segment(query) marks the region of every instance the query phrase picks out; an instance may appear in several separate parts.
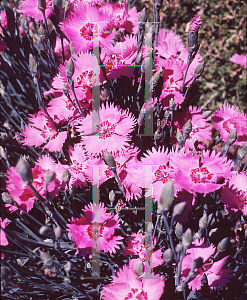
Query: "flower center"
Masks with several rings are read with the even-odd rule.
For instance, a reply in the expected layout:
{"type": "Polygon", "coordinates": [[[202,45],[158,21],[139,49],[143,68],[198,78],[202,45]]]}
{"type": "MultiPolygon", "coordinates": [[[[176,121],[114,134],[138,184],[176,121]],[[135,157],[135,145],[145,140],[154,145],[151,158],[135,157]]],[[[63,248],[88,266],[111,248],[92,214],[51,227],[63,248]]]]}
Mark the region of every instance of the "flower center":
{"type": "Polygon", "coordinates": [[[116,126],[115,124],[111,124],[108,120],[103,122],[99,125],[96,125],[100,140],[101,139],[105,139],[112,136],[112,134],[114,134],[116,126]]]}
{"type": "Polygon", "coordinates": [[[94,222],[94,223],[91,224],[93,225],[89,225],[87,229],[88,234],[90,238],[96,241],[99,238],[103,236],[102,234],[104,229],[103,225],[102,225],[98,223],[94,222]]]}
{"type": "Polygon", "coordinates": [[[130,300],[128,299],[137,300],[148,300],[147,293],[139,289],[135,288],[131,288],[131,293],[130,291],[124,299],[125,300],[130,300]]]}
{"type": "Polygon", "coordinates": [[[213,174],[208,171],[207,168],[203,167],[204,168],[196,168],[191,170],[191,175],[190,173],[191,180],[195,183],[210,183],[212,178],[213,178],[213,174]]]}
{"type": "Polygon", "coordinates": [[[229,119],[223,122],[223,128],[230,134],[236,127],[236,120],[231,120],[229,119]]]}
{"type": "Polygon", "coordinates": [[[56,130],[54,129],[53,125],[49,124],[51,123],[47,121],[45,121],[43,128],[43,132],[42,130],[41,135],[44,139],[48,140],[46,139],[50,138],[50,140],[52,140],[56,138],[58,134],[56,130]]]}
{"type": "Polygon", "coordinates": [[[161,181],[164,185],[169,179],[173,179],[173,178],[170,173],[173,168],[174,167],[168,167],[164,165],[160,165],[159,167],[154,173],[156,180],[161,181]]]}
{"type": "Polygon", "coordinates": [[[81,36],[87,40],[91,41],[92,40],[96,37],[100,36],[99,35],[98,29],[98,25],[96,24],[91,23],[87,23],[85,26],[80,29],[80,32],[81,36]]]}
{"type": "Polygon", "coordinates": [[[92,87],[92,86],[96,84],[97,80],[97,74],[92,71],[94,70],[87,70],[83,72],[82,73],[82,74],[77,77],[77,84],[83,87],[86,86],[92,87]]]}
{"type": "Polygon", "coordinates": [[[136,255],[138,255],[141,261],[145,264],[145,245],[141,245],[141,248],[139,249],[135,246],[133,246],[134,251],[135,249],[136,255]]]}
{"type": "Polygon", "coordinates": [[[236,195],[236,200],[240,202],[244,202],[242,203],[247,204],[247,194],[244,190],[240,190],[236,195]]]}

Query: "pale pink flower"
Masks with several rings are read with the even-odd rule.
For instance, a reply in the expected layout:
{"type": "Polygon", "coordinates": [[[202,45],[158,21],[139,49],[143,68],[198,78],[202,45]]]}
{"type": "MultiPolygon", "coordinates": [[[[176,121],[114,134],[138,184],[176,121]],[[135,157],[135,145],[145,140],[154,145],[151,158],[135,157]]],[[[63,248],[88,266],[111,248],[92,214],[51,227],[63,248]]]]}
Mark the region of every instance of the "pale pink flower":
{"type": "Polygon", "coordinates": [[[60,26],[62,30],[70,40],[72,43],[74,48],[77,53],[83,51],[91,49],[95,47],[104,47],[109,45],[115,33],[105,33],[109,26],[110,16],[106,11],[104,14],[99,12],[98,8],[84,3],[83,1],[78,3],[78,4],[74,10],[71,14],[65,21],[61,22],[60,26]]]}
{"type": "Polygon", "coordinates": [[[220,200],[224,203],[226,212],[231,214],[236,215],[236,213],[240,211],[246,216],[247,214],[247,172],[240,173],[236,172],[234,172],[228,183],[223,188],[222,193],[219,199],[220,200]]]}
{"type": "Polygon", "coordinates": [[[92,248],[93,246],[104,252],[115,253],[121,243],[123,238],[119,236],[114,235],[116,229],[120,228],[118,216],[106,211],[107,211],[107,207],[104,207],[104,204],[94,205],[91,202],[88,206],[83,209],[84,216],[79,219],[72,218],[71,222],[67,225],[70,236],[74,239],[74,241],[80,252],[85,256],[88,253],[91,257],[92,253],[92,248]],[[94,245],[96,242],[96,246],[94,245]]]}
{"type": "Polygon", "coordinates": [[[142,278],[138,278],[137,274],[128,266],[124,265],[122,270],[121,268],[117,273],[117,275],[112,277],[112,283],[108,285],[104,286],[102,293],[101,291],[102,299],[105,300],[111,299],[118,300],[128,300],[132,299],[147,300],[159,300],[164,290],[165,283],[163,278],[153,274],[154,279],[142,278]]]}
{"type": "Polygon", "coordinates": [[[203,150],[201,155],[197,156],[196,154],[190,153],[185,153],[182,149],[170,158],[173,166],[176,166],[177,171],[174,177],[174,181],[182,188],[192,193],[202,193],[206,194],[212,192],[221,188],[225,184],[221,182],[224,179],[228,179],[231,175],[231,170],[233,163],[227,160],[227,157],[221,156],[220,152],[216,153],[216,151],[211,152],[208,150],[205,151],[203,150]]]}
{"type": "MultiPolygon", "coordinates": [[[[30,17],[35,19],[37,21],[43,21],[43,16],[41,11],[38,6],[38,0],[22,0],[20,3],[20,9],[17,11],[30,17]]],[[[46,7],[45,14],[47,20],[52,13],[52,0],[46,0],[46,7]]]]}
{"type": "Polygon", "coordinates": [[[237,139],[235,143],[241,146],[242,146],[247,139],[247,118],[246,114],[239,112],[238,111],[239,108],[235,106],[230,106],[229,104],[225,103],[214,113],[212,117],[212,121],[214,125],[216,130],[219,130],[220,134],[221,137],[223,141],[227,142],[229,136],[233,129],[236,129],[238,138],[237,139]]]}
{"type": "MultiPolygon", "coordinates": [[[[5,10],[4,10],[0,12],[0,22],[1,26],[5,29],[7,29],[8,24],[7,23],[7,18],[5,10]]],[[[0,26],[0,34],[4,33],[3,32],[2,28],[0,26]]]]}
{"type": "Polygon", "coordinates": [[[128,144],[127,143],[130,139],[129,135],[133,130],[136,123],[135,118],[131,114],[126,111],[123,111],[116,107],[112,104],[106,104],[106,106],[102,106],[99,110],[99,114],[95,116],[92,112],[83,119],[78,122],[78,129],[81,133],[82,143],[85,147],[86,151],[90,154],[94,154],[94,155],[102,153],[106,150],[114,153],[118,151],[128,144]],[[99,123],[93,129],[93,121],[99,123]],[[92,120],[94,116],[95,120],[92,120]]]}
{"type": "Polygon", "coordinates": [[[8,224],[8,220],[6,217],[3,221],[1,217],[0,216],[0,229],[1,227],[0,232],[0,246],[6,246],[10,243],[8,242],[5,232],[1,229],[5,229],[8,224]]]}
{"type": "Polygon", "coordinates": [[[231,62],[244,66],[246,69],[247,67],[247,56],[244,55],[234,54],[230,59],[231,62]]]}
{"type": "MultiPolygon", "coordinates": [[[[8,180],[6,188],[13,199],[20,207],[28,212],[32,209],[35,201],[37,201],[37,198],[29,186],[23,182],[15,167],[10,167],[8,171],[7,170],[8,176],[8,180]]],[[[32,184],[36,190],[40,193],[41,196],[45,197],[45,187],[46,185],[44,179],[44,175],[48,170],[52,171],[56,170],[55,164],[52,159],[47,156],[39,159],[32,170],[33,176],[33,182],[32,184]],[[40,166],[44,166],[44,169],[40,166]]],[[[57,195],[60,189],[60,183],[56,180],[54,180],[48,184],[47,189],[50,197],[53,198],[57,195]]],[[[5,204],[5,206],[9,208],[11,212],[17,210],[17,207],[10,204],[5,204]]]]}
{"type": "Polygon", "coordinates": [[[195,15],[195,16],[192,20],[192,21],[190,25],[190,30],[193,31],[198,31],[201,25],[202,21],[201,17],[199,15],[195,15]]]}
{"type": "Polygon", "coordinates": [[[60,132],[56,130],[56,129],[44,112],[40,110],[37,114],[32,115],[28,120],[32,123],[29,125],[24,127],[23,132],[24,139],[22,142],[24,145],[35,146],[37,147],[43,145],[43,149],[47,149],[50,151],[60,151],[62,148],[65,141],[67,137],[67,131],[60,132]]]}
{"type": "Polygon", "coordinates": [[[173,180],[174,187],[175,191],[175,195],[178,192],[179,188],[174,180],[175,173],[176,171],[173,165],[170,160],[171,156],[173,156],[174,152],[168,153],[167,149],[165,150],[161,148],[158,149],[152,148],[152,151],[148,150],[147,152],[141,160],[138,169],[140,179],[140,183],[143,185],[142,187],[147,189],[146,196],[151,197],[157,202],[161,194],[162,190],[164,186],[170,179],[173,180]],[[148,181],[150,184],[149,186],[145,186],[148,181]]]}
{"type": "MultiPolygon", "coordinates": [[[[139,174],[137,171],[137,162],[138,164],[137,157],[138,153],[137,148],[135,148],[128,146],[112,154],[115,160],[116,164],[116,171],[123,186],[125,191],[126,197],[128,200],[132,200],[134,196],[135,197],[141,196],[142,190],[139,183],[139,174]]],[[[92,171],[93,166],[97,166],[99,169],[99,185],[111,178],[115,178],[113,173],[104,161],[102,157],[100,158],[91,159],[89,163],[90,167],[90,172],[89,169],[87,175],[91,174],[90,181],[93,182],[93,169],[92,171]]]]}
{"type": "Polygon", "coordinates": [[[204,274],[208,275],[207,276],[209,287],[212,289],[217,289],[227,284],[232,276],[230,273],[232,273],[232,271],[228,269],[223,269],[224,265],[226,261],[229,256],[227,256],[217,262],[213,262],[210,258],[215,252],[215,248],[213,244],[210,244],[202,239],[201,241],[197,240],[193,241],[191,247],[187,250],[184,258],[182,262],[182,271],[181,275],[182,280],[185,280],[191,269],[193,260],[198,259],[200,256],[203,260],[203,266],[194,270],[196,276],[193,280],[189,281],[188,286],[190,288],[194,291],[201,289],[201,279],[204,274]]]}
{"type": "MultiPolygon", "coordinates": [[[[164,261],[162,257],[162,250],[161,248],[157,250],[152,253],[148,248],[146,252],[145,246],[146,245],[142,243],[142,239],[146,236],[140,233],[135,233],[133,234],[127,238],[127,246],[124,250],[124,254],[127,255],[135,255],[139,257],[135,259],[131,259],[129,262],[129,266],[134,270],[136,264],[140,261],[141,261],[145,264],[145,260],[149,261],[152,257],[152,267],[156,267],[164,263],[164,261]],[[146,256],[145,254],[147,254],[147,258],[146,256]]],[[[154,248],[157,242],[157,238],[154,239],[153,248],[154,248]]]]}

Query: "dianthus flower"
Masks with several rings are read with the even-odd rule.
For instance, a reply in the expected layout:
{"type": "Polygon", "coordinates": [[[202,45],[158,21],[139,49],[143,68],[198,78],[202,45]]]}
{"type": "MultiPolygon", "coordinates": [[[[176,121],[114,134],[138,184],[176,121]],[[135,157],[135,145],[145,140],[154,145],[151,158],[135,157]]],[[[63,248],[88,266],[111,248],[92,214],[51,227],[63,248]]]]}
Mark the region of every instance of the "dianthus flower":
{"type": "Polygon", "coordinates": [[[41,109],[37,114],[32,115],[28,120],[32,123],[29,125],[24,127],[23,131],[23,135],[25,139],[21,142],[25,145],[34,146],[40,146],[44,144],[43,148],[52,151],[60,151],[62,148],[65,141],[67,137],[67,131],[61,132],[57,131],[53,124],[51,122],[46,115],[41,109]]]}
{"type": "MultiPolygon", "coordinates": [[[[38,0],[22,0],[20,3],[20,9],[17,11],[30,17],[35,19],[37,21],[43,21],[43,16],[42,12],[38,6],[38,0]]],[[[46,0],[46,5],[45,14],[47,20],[52,13],[52,0],[46,0]]]]}
{"type": "Polygon", "coordinates": [[[247,139],[247,116],[243,113],[237,111],[239,107],[233,106],[228,105],[230,104],[224,103],[214,114],[212,117],[212,121],[217,131],[218,130],[219,130],[221,138],[223,141],[227,142],[229,136],[233,129],[236,129],[238,138],[237,139],[235,143],[241,146],[242,146],[247,139]]]}
{"type": "Polygon", "coordinates": [[[201,25],[202,21],[201,17],[199,15],[195,15],[195,18],[194,16],[190,25],[190,30],[193,31],[198,31],[201,25]]]}
{"type": "MultiPolygon", "coordinates": [[[[7,29],[8,24],[7,23],[7,18],[5,10],[4,10],[0,12],[0,22],[1,26],[5,29],[7,29]]],[[[0,34],[4,33],[3,32],[2,28],[0,26],[0,34]]]]}
{"type": "MultiPolygon", "coordinates": [[[[23,181],[19,175],[15,167],[10,167],[8,171],[7,170],[8,176],[8,180],[6,188],[13,199],[20,207],[28,212],[33,208],[34,203],[37,199],[30,187],[26,184],[23,181]]],[[[56,171],[56,165],[50,157],[46,156],[39,159],[32,170],[33,176],[33,182],[32,184],[37,191],[44,197],[45,195],[45,187],[46,185],[44,179],[44,174],[48,171],[56,171]]],[[[57,195],[60,189],[60,182],[56,179],[48,184],[47,189],[50,197],[53,198],[57,195]]],[[[5,206],[9,208],[11,212],[17,210],[17,207],[10,204],[5,204],[5,206]]]]}
{"type": "Polygon", "coordinates": [[[140,182],[142,183],[142,187],[148,189],[146,194],[148,197],[151,196],[155,202],[158,201],[164,186],[170,179],[173,180],[175,195],[179,189],[174,180],[175,173],[176,171],[173,165],[170,161],[171,156],[175,153],[168,153],[168,150],[161,149],[160,147],[157,151],[154,147],[151,151],[149,149],[141,160],[140,165],[138,169],[140,178],[140,182]],[[148,182],[152,185],[148,186],[145,186],[145,182],[148,182]],[[150,172],[145,169],[149,168],[153,171],[150,172]]]}
{"type": "Polygon", "coordinates": [[[164,290],[165,283],[163,278],[156,275],[152,275],[156,278],[152,279],[138,278],[136,273],[128,266],[124,265],[123,268],[118,271],[116,276],[112,276],[112,283],[108,285],[104,286],[103,290],[100,294],[103,296],[103,300],[113,299],[116,300],[128,300],[132,299],[145,300],[159,300],[164,290]]]}
{"type": "Polygon", "coordinates": [[[188,285],[193,291],[201,289],[201,279],[204,274],[207,274],[208,284],[211,289],[217,289],[227,284],[232,276],[230,273],[233,271],[227,269],[223,269],[224,265],[226,261],[229,256],[227,256],[218,261],[214,262],[209,257],[215,253],[215,247],[202,239],[201,241],[197,240],[193,241],[191,247],[187,250],[182,262],[182,271],[181,275],[182,280],[185,280],[190,271],[192,267],[193,260],[197,259],[201,257],[203,261],[203,265],[199,268],[194,270],[196,276],[193,280],[189,281],[188,285]]]}
{"type": "Polygon", "coordinates": [[[0,216],[0,229],[1,227],[0,232],[0,246],[6,246],[10,243],[8,242],[5,232],[1,229],[5,229],[8,224],[8,220],[6,217],[3,221],[1,217],[0,216]]]}
{"type": "Polygon", "coordinates": [[[74,10],[66,20],[62,22],[60,26],[62,30],[71,41],[76,53],[87,50],[92,49],[95,47],[104,47],[109,45],[115,33],[106,32],[109,26],[109,19],[110,15],[106,12],[104,13],[100,13],[97,7],[81,2],[80,1],[74,10]]]}
{"type": "Polygon", "coordinates": [[[106,107],[102,106],[99,110],[99,122],[96,126],[96,128],[93,128],[93,117],[98,121],[96,116],[92,113],[88,115],[83,119],[78,122],[78,128],[81,133],[82,141],[81,143],[85,145],[85,148],[88,153],[94,155],[102,153],[106,150],[114,153],[121,149],[128,144],[127,143],[130,139],[129,135],[134,128],[136,121],[134,117],[130,113],[123,111],[116,107],[112,104],[106,104],[106,107]]]}
{"type": "Polygon", "coordinates": [[[247,172],[240,173],[236,172],[234,172],[234,173],[227,184],[223,188],[222,193],[219,199],[220,200],[224,203],[226,211],[231,214],[235,215],[236,213],[240,211],[246,216],[247,214],[247,172]]]}
{"type": "Polygon", "coordinates": [[[233,165],[231,161],[227,161],[227,157],[223,156],[220,156],[221,154],[214,151],[212,153],[208,150],[202,152],[201,156],[191,153],[186,153],[181,150],[171,157],[172,164],[179,170],[175,175],[174,180],[181,188],[186,190],[192,193],[202,193],[206,194],[214,191],[220,189],[224,185],[222,182],[223,179],[228,179],[231,175],[231,169],[233,165]]]}
{"type": "Polygon", "coordinates": [[[72,218],[71,222],[67,225],[70,236],[73,238],[76,245],[81,254],[85,255],[88,253],[91,257],[92,253],[92,248],[96,242],[96,244],[99,250],[106,252],[112,253],[116,253],[116,249],[119,249],[119,246],[122,242],[123,237],[114,235],[116,229],[120,228],[118,216],[107,212],[107,207],[104,207],[104,204],[94,205],[91,203],[87,206],[83,210],[84,217],[78,219],[72,218]]]}
{"type": "Polygon", "coordinates": [[[246,69],[247,67],[247,56],[236,54],[234,54],[230,59],[231,62],[244,66],[246,69]]]}
{"type": "MultiPolygon", "coordinates": [[[[119,177],[120,181],[124,188],[126,195],[127,200],[131,200],[135,197],[139,196],[142,192],[141,188],[139,184],[139,174],[137,171],[137,162],[138,164],[137,157],[138,153],[137,149],[130,146],[124,147],[115,153],[112,154],[115,160],[116,164],[116,171],[119,177]]],[[[103,160],[103,158],[96,158],[90,160],[89,164],[91,167],[89,172],[87,173],[92,174],[92,170],[93,166],[99,166],[99,185],[111,178],[115,177],[113,173],[103,160]]],[[[93,183],[93,176],[91,175],[91,180],[93,183]]]]}
{"type": "MultiPolygon", "coordinates": [[[[162,249],[159,249],[153,252],[152,253],[149,249],[145,250],[145,244],[143,244],[142,239],[146,236],[140,233],[135,233],[128,237],[127,242],[127,246],[124,250],[124,254],[127,255],[135,255],[139,257],[135,259],[131,259],[129,262],[129,266],[134,270],[136,264],[140,261],[141,261],[145,264],[145,260],[149,261],[152,257],[152,267],[156,267],[164,263],[162,256],[162,249]],[[147,256],[144,255],[147,254],[147,256]]],[[[155,238],[153,247],[155,247],[157,240],[157,238],[155,238]]]]}

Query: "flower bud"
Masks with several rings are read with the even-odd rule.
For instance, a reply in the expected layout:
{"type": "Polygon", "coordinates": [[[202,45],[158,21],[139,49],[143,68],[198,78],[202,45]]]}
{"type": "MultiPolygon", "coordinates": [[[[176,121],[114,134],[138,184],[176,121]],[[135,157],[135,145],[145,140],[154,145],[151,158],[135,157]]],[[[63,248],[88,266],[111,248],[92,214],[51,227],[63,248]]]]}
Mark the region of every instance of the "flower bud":
{"type": "Polygon", "coordinates": [[[109,95],[110,93],[110,85],[108,81],[106,81],[102,84],[100,92],[100,97],[102,101],[105,101],[109,95]]]}
{"type": "Polygon", "coordinates": [[[141,65],[142,61],[142,54],[143,53],[139,52],[136,58],[136,63],[137,65],[141,65]]]}
{"type": "Polygon", "coordinates": [[[138,261],[140,262],[136,262],[138,263],[136,264],[134,269],[135,273],[139,276],[143,273],[144,269],[144,265],[142,261],[138,261]]]}
{"type": "Polygon", "coordinates": [[[161,140],[162,136],[162,133],[158,132],[160,131],[159,130],[155,131],[154,136],[154,140],[157,141],[161,140]]]}
{"type": "Polygon", "coordinates": [[[112,154],[106,150],[104,154],[104,159],[105,163],[110,167],[108,168],[115,170],[116,172],[116,163],[114,158],[112,154]]]}
{"type": "Polygon", "coordinates": [[[201,25],[202,21],[202,20],[199,15],[195,15],[195,16],[192,20],[192,21],[190,25],[190,31],[198,31],[201,25]]]}
{"type": "Polygon", "coordinates": [[[214,141],[215,145],[219,144],[222,140],[220,136],[218,135],[216,136],[215,137],[214,141]]]}
{"type": "Polygon", "coordinates": [[[215,233],[218,229],[219,228],[214,228],[212,229],[211,229],[209,233],[209,237],[211,237],[213,233],[215,233]]]}
{"type": "Polygon", "coordinates": [[[109,198],[110,202],[114,202],[115,200],[115,193],[112,189],[109,193],[109,198]]]}
{"type": "Polygon", "coordinates": [[[163,259],[165,263],[166,261],[166,263],[171,261],[173,257],[173,253],[171,248],[169,248],[165,250],[163,254],[163,259]]]}
{"type": "Polygon", "coordinates": [[[207,215],[205,212],[201,218],[200,217],[199,224],[199,228],[201,229],[205,229],[207,225],[207,215]]]}
{"type": "Polygon", "coordinates": [[[144,244],[146,248],[150,247],[152,244],[152,236],[148,234],[145,234],[145,237],[142,237],[142,244],[144,244]]]}
{"type": "Polygon", "coordinates": [[[182,243],[181,245],[180,243],[176,245],[175,250],[177,253],[181,252],[183,248],[182,243]]]}
{"type": "Polygon", "coordinates": [[[188,228],[185,232],[182,239],[182,243],[183,247],[185,250],[189,248],[192,242],[193,236],[192,237],[192,232],[190,228],[188,228]]]}
{"type": "Polygon", "coordinates": [[[170,117],[170,113],[169,110],[165,110],[164,114],[164,118],[168,119],[170,117]]]}
{"type": "Polygon", "coordinates": [[[71,175],[67,168],[63,171],[62,177],[63,181],[67,184],[68,184],[70,179],[71,175]]]}
{"type": "Polygon", "coordinates": [[[54,231],[55,238],[57,241],[61,239],[62,235],[62,228],[58,226],[58,227],[55,228],[54,231]]]}
{"type": "Polygon", "coordinates": [[[221,252],[225,251],[228,247],[230,243],[230,239],[231,238],[227,237],[223,239],[219,242],[219,243],[217,247],[217,249],[220,253],[221,252]]]}
{"type": "Polygon", "coordinates": [[[205,117],[206,120],[212,113],[211,111],[203,111],[202,115],[206,116],[205,117]]]}
{"type": "Polygon", "coordinates": [[[145,8],[143,8],[141,12],[139,14],[138,19],[139,31],[140,31],[144,30],[146,21],[147,21],[147,13],[145,8]]]}
{"type": "Polygon", "coordinates": [[[39,231],[40,235],[48,235],[46,234],[50,231],[49,227],[45,226],[42,226],[39,231]]]}
{"type": "Polygon", "coordinates": [[[74,55],[75,51],[75,50],[71,42],[70,43],[70,52],[72,56],[74,55]]]}
{"type": "Polygon", "coordinates": [[[66,273],[70,272],[71,268],[72,270],[72,265],[71,261],[69,261],[64,265],[64,269],[66,273]]]}
{"type": "Polygon", "coordinates": [[[170,110],[174,110],[175,108],[175,102],[173,98],[172,97],[169,101],[169,108],[170,110]]]}
{"type": "Polygon", "coordinates": [[[183,234],[183,228],[182,224],[181,224],[178,222],[177,221],[175,228],[175,233],[178,239],[182,239],[181,238],[183,234]]]}
{"type": "Polygon", "coordinates": [[[236,141],[237,137],[237,132],[236,128],[234,128],[229,135],[227,142],[228,145],[231,145],[236,141]]]}
{"type": "Polygon", "coordinates": [[[7,150],[5,149],[0,145],[0,157],[1,157],[5,160],[9,159],[7,157],[7,150]]]}
{"type": "Polygon", "coordinates": [[[183,137],[187,139],[189,135],[192,130],[192,123],[190,119],[185,123],[185,125],[183,127],[183,137]]]}
{"type": "Polygon", "coordinates": [[[197,79],[201,76],[204,70],[204,64],[205,66],[204,62],[204,61],[202,62],[198,65],[197,66],[195,69],[194,73],[194,77],[197,79]]]}
{"type": "Polygon", "coordinates": [[[48,184],[54,180],[55,178],[55,172],[53,171],[49,171],[51,170],[47,171],[44,175],[44,179],[46,184],[48,184]]]}
{"type": "Polygon", "coordinates": [[[28,161],[22,158],[17,162],[16,168],[20,176],[24,182],[24,183],[29,184],[31,184],[33,181],[33,175],[32,170],[28,161]]]}
{"type": "Polygon", "coordinates": [[[5,203],[9,204],[13,204],[14,202],[12,197],[9,193],[5,192],[4,192],[0,195],[2,195],[2,198],[5,203]]]}
{"type": "Polygon", "coordinates": [[[46,0],[38,0],[38,8],[42,11],[44,12],[46,8],[46,0]]]}
{"type": "Polygon", "coordinates": [[[176,137],[178,144],[181,145],[183,144],[183,135],[179,128],[177,128],[176,137]]]}
{"type": "Polygon", "coordinates": [[[164,79],[163,76],[163,70],[161,67],[152,77],[150,81],[149,80],[150,90],[153,90],[154,86],[155,87],[162,81],[162,86],[163,84],[164,79]],[[163,79],[163,81],[161,80],[163,79]]]}
{"type": "Polygon", "coordinates": [[[74,63],[72,58],[70,58],[67,63],[66,66],[66,73],[67,79],[71,79],[74,73],[75,67],[74,68],[74,63]]]}
{"type": "Polygon", "coordinates": [[[202,257],[197,257],[199,258],[194,259],[192,263],[192,270],[200,268],[203,264],[203,260],[202,257]]]}
{"type": "Polygon", "coordinates": [[[238,160],[242,160],[245,156],[247,153],[247,140],[241,148],[238,154],[237,158],[238,160]]]}
{"type": "Polygon", "coordinates": [[[143,126],[144,124],[144,120],[145,116],[142,111],[142,109],[139,114],[138,120],[138,124],[139,126],[143,126]]]}
{"type": "Polygon", "coordinates": [[[169,180],[164,186],[162,190],[161,194],[159,198],[158,204],[159,208],[165,212],[167,212],[170,208],[173,202],[174,198],[174,188],[172,180],[169,180]]]}
{"type": "Polygon", "coordinates": [[[35,77],[37,76],[39,79],[39,73],[37,64],[35,59],[33,55],[30,52],[29,57],[29,65],[30,71],[32,76],[35,77]]]}
{"type": "Polygon", "coordinates": [[[184,201],[185,202],[181,202],[175,205],[173,209],[173,215],[174,217],[180,215],[185,211],[186,207],[186,202],[184,201]]]}

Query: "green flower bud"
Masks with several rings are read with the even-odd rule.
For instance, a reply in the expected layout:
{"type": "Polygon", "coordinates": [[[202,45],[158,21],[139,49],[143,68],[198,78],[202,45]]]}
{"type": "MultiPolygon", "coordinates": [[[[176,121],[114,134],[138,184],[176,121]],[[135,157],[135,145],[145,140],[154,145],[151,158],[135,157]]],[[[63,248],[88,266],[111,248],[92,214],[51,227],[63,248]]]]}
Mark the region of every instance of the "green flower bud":
{"type": "Polygon", "coordinates": [[[71,175],[69,172],[67,168],[63,171],[63,173],[62,178],[65,183],[68,184],[70,179],[71,175]]]}
{"type": "Polygon", "coordinates": [[[109,166],[109,168],[116,171],[116,163],[114,158],[112,154],[106,150],[104,154],[104,159],[105,163],[109,166]]]}
{"type": "Polygon", "coordinates": [[[197,79],[201,76],[204,70],[204,61],[202,62],[198,65],[197,66],[195,69],[194,73],[194,77],[197,79]]]}
{"type": "Polygon", "coordinates": [[[55,228],[54,231],[55,238],[57,241],[61,239],[62,235],[62,228],[58,226],[58,227],[55,228]]]}
{"type": "Polygon", "coordinates": [[[230,145],[231,145],[236,141],[237,137],[237,130],[234,128],[232,132],[230,134],[228,138],[227,144],[230,145]]]}
{"type": "Polygon", "coordinates": [[[247,153],[247,140],[241,148],[238,154],[237,158],[240,160],[242,160],[245,156],[247,153]]]}
{"type": "Polygon", "coordinates": [[[72,270],[72,265],[71,261],[69,261],[64,265],[64,269],[66,273],[70,272],[71,268],[72,270]]]}
{"type": "Polygon", "coordinates": [[[217,247],[217,249],[220,253],[221,252],[225,251],[228,247],[230,243],[230,239],[231,238],[227,237],[223,239],[219,242],[219,243],[217,247]]]}
{"type": "Polygon", "coordinates": [[[22,158],[17,162],[16,168],[20,176],[24,182],[24,183],[29,184],[31,184],[33,181],[33,175],[32,170],[28,161],[22,158]]]}
{"type": "Polygon", "coordinates": [[[47,171],[44,175],[44,179],[46,184],[48,184],[54,180],[55,179],[55,175],[56,175],[54,171],[49,171],[51,170],[47,171]]]}
{"type": "Polygon", "coordinates": [[[175,228],[175,233],[178,239],[182,239],[181,238],[183,234],[183,228],[182,224],[181,224],[178,222],[177,221],[175,228]]]}
{"type": "Polygon", "coordinates": [[[144,265],[142,261],[138,261],[140,262],[136,262],[138,263],[136,264],[134,269],[135,273],[139,276],[143,273],[144,269],[144,265]]]}
{"type": "Polygon", "coordinates": [[[187,138],[192,130],[192,123],[190,119],[185,123],[185,125],[183,127],[183,134],[184,138],[187,138]]]}
{"type": "Polygon", "coordinates": [[[184,249],[187,250],[190,246],[192,242],[193,238],[191,229],[189,227],[185,232],[182,239],[182,244],[184,249]]]}
{"type": "Polygon", "coordinates": [[[165,250],[163,254],[163,258],[164,262],[167,262],[165,263],[170,262],[173,258],[173,253],[171,248],[169,248],[165,250]]]}
{"type": "Polygon", "coordinates": [[[174,198],[174,188],[172,180],[169,180],[164,186],[161,193],[160,197],[158,201],[158,207],[165,212],[167,212],[170,208],[173,202],[174,198]]]}
{"type": "Polygon", "coordinates": [[[75,67],[74,68],[74,63],[72,58],[70,58],[67,63],[66,66],[66,73],[67,79],[71,79],[74,73],[75,67]]]}
{"type": "Polygon", "coordinates": [[[185,202],[181,202],[175,205],[173,209],[173,215],[174,217],[180,215],[185,211],[186,207],[186,202],[184,201],[185,202]]]}
{"type": "Polygon", "coordinates": [[[4,192],[0,195],[2,195],[2,198],[5,203],[13,204],[14,202],[12,197],[9,193],[5,192],[4,192]]]}
{"type": "Polygon", "coordinates": [[[205,212],[201,218],[200,217],[199,224],[199,228],[202,229],[206,228],[207,224],[207,215],[205,212]]]}

